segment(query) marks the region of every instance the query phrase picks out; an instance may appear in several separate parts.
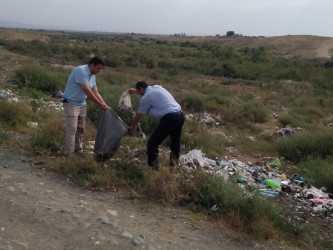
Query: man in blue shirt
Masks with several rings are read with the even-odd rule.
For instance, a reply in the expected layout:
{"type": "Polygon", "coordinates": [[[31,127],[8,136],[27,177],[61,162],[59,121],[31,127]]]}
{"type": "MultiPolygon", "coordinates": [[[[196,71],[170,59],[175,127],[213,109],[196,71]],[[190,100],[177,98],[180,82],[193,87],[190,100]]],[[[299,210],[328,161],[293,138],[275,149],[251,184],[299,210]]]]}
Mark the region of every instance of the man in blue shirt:
{"type": "Polygon", "coordinates": [[[129,91],[130,94],[138,94],[142,96],[138,110],[133,119],[131,127],[131,131],[135,130],[137,125],[144,114],[149,113],[161,121],[148,140],[147,150],[148,160],[148,165],[158,171],[158,147],[167,136],[170,136],[171,141],[170,146],[171,151],[170,156],[170,166],[173,166],[178,163],[180,151],[180,143],[182,128],[185,121],[185,117],[180,105],[175,100],[171,94],[166,89],[159,85],[149,86],[146,81],[138,81],[136,84],[136,88],[131,88],[129,91]]]}
{"type": "Polygon", "coordinates": [[[76,153],[82,152],[82,139],[84,134],[86,113],[86,101],[87,97],[93,100],[103,110],[111,109],[104,101],[97,89],[95,74],[99,73],[104,67],[104,63],[100,58],[95,56],[91,59],[87,65],[82,65],[74,68],[68,79],[62,98],[63,106],[66,119],[65,155],[67,156],[76,153]]]}

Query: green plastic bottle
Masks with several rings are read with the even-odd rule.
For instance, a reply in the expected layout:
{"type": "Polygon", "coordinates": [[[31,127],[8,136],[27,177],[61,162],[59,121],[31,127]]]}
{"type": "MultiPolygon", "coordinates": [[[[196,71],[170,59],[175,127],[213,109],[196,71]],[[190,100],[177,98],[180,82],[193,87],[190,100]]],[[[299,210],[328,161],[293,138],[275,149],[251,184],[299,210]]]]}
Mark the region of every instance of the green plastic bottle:
{"type": "Polygon", "coordinates": [[[279,184],[272,180],[268,179],[264,181],[263,184],[266,185],[270,186],[270,187],[278,189],[281,188],[279,184]]]}

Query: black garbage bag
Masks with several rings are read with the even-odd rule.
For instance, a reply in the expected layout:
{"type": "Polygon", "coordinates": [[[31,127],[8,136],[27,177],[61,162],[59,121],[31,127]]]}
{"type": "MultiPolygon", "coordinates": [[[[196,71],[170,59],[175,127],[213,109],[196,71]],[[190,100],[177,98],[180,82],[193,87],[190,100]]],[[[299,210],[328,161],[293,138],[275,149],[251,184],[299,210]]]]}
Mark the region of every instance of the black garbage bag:
{"type": "Polygon", "coordinates": [[[121,139],[124,136],[130,134],[130,129],[128,125],[112,110],[105,110],[97,132],[94,149],[95,157],[99,160],[103,161],[107,160],[113,156],[119,148],[121,139]]]}

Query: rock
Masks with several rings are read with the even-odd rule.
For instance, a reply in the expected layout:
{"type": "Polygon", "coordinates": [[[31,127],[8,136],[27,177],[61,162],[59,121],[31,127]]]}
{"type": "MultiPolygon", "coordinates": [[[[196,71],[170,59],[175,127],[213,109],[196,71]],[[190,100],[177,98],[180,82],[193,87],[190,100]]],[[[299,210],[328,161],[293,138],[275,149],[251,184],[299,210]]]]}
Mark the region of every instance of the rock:
{"type": "Polygon", "coordinates": [[[133,244],[136,245],[140,245],[144,243],[145,242],[144,237],[145,236],[142,235],[138,236],[132,240],[133,244]]]}
{"type": "Polygon", "coordinates": [[[125,238],[132,239],[133,238],[132,234],[131,234],[127,231],[125,231],[120,235],[125,238]]]}

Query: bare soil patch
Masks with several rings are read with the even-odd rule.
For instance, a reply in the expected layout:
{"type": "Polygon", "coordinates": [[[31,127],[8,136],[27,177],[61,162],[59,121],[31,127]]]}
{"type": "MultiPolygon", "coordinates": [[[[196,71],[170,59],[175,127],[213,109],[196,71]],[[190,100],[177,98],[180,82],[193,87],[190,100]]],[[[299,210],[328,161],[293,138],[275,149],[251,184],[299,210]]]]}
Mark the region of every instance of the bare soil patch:
{"type": "Polygon", "coordinates": [[[234,239],[220,232],[214,222],[200,221],[192,222],[190,212],[185,209],[178,209],[166,207],[153,206],[137,199],[128,199],[132,196],[126,192],[119,191],[109,192],[95,192],[80,188],[64,177],[45,171],[42,165],[31,158],[21,154],[0,147],[0,156],[1,160],[0,169],[0,249],[7,249],[254,249],[254,244],[234,239]]]}

